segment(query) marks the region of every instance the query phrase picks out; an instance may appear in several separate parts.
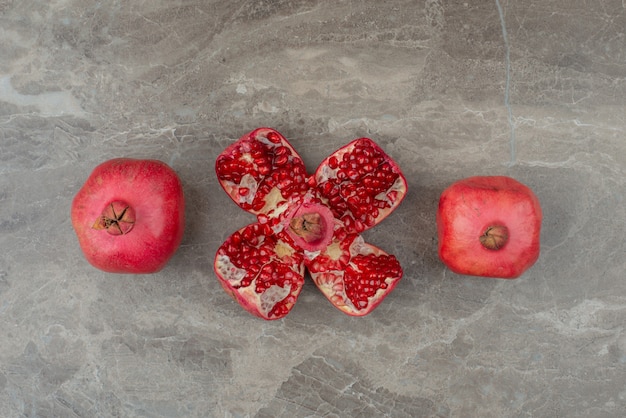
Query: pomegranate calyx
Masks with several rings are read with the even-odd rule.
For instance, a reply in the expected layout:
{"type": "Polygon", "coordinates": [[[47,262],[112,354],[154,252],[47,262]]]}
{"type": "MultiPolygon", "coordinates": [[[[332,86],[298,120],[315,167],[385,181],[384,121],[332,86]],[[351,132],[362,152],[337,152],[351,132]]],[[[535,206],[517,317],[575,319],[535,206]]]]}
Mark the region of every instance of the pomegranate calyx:
{"type": "Polygon", "coordinates": [[[318,213],[308,213],[299,217],[291,219],[290,224],[291,231],[309,243],[319,240],[323,235],[323,227],[324,229],[323,221],[318,213]]]}
{"type": "Polygon", "coordinates": [[[335,221],[332,212],[326,206],[314,203],[305,202],[294,211],[292,216],[286,218],[286,231],[296,245],[309,252],[313,252],[325,249],[330,243],[332,239],[335,221]]]}
{"type": "Polygon", "coordinates": [[[479,238],[480,242],[486,249],[491,250],[499,250],[505,246],[508,241],[509,236],[509,232],[507,227],[503,225],[496,225],[498,224],[487,227],[485,231],[479,238]]]}
{"type": "Polygon", "coordinates": [[[115,236],[128,234],[133,228],[135,221],[135,212],[133,208],[125,202],[121,201],[114,201],[108,204],[91,228],[98,230],[104,230],[111,235],[115,236]]]}

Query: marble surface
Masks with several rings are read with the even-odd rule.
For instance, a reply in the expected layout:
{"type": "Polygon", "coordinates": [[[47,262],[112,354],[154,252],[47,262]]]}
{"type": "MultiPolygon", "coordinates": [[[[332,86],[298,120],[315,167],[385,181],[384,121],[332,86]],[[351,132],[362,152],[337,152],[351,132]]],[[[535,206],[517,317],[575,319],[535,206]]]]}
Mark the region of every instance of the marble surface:
{"type": "Polygon", "coordinates": [[[200,1],[0,0],[0,417],[621,417],[626,409],[626,5],[623,0],[571,1],[316,0],[200,1]],[[401,282],[377,310],[365,318],[351,318],[334,309],[309,280],[292,312],[284,320],[265,322],[246,313],[222,291],[211,268],[216,249],[230,233],[254,219],[232,203],[216,182],[213,164],[219,152],[241,135],[259,126],[272,126],[289,138],[311,171],[329,153],[358,136],[370,136],[397,160],[409,180],[409,196],[392,216],[365,234],[367,240],[396,255],[406,272],[401,282]],[[182,247],[164,270],[152,276],[108,275],[91,267],[82,256],[69,219],[70,201],[93,168],[102,161],[119,156],[162,159],[182,177],[187,199],[187,225],[182,247]],[[522,278],[511,281],[455,276],[438,261],[435,215],[439,194],[452,182],[468,175],[507,174],[530,186],[538,194],[544,212],[541,258],[522,278]]]}

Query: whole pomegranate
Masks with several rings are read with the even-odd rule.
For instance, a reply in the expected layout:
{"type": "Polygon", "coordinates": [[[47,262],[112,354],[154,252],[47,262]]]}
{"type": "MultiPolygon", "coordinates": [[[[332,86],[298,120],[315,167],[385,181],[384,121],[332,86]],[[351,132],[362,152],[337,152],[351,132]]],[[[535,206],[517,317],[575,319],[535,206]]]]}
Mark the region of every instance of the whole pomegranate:
{"type": "Polygon", "coordinates": [[[71,219],[82,250],[86,258],[93,266],[107,272],[118,273],[153,273],[162,269],[180,245],[184,229],[184,211],[185,205],[182,186],[177,174],[162,161],[119,158],[107,161],[96,167],[73,200],[71,211],[71,219]]]}
{"type": "Polygon", "coordinates": [[[539,201],[531,189],[510,177],[502,176],[475,176],[455,182],[443,192],[440,198],[437,216],[439,258],[454,272],[460,274],[501,278],[517,278],[537,261],[540,251],[540,233],[542,213],[539,201]]]}
{"type": "Polygon", "coordinates": [[[395,257],[372,245],[365,243],[359,234],[380,222],[396,208],[405,196],[407,184],[398,166],[369,138],[360,138],[339,149],[321,163],[313,175],[307,175],[303,161],[286,139],[278,132],[269,128],[259,128],[243,136],[219,155],[216,161],[216,172],[220,184],[238,206],[257,216],[257,221],[232,234],[216,252],[215,271],[221,284],[246,310],[264,319],[277,319],[289,314],[302,288],[306,266],[315,283],[335,307],[350,315],[361,316],[371,312],[397,284],[402,275],[401,266],[395,257]]]}

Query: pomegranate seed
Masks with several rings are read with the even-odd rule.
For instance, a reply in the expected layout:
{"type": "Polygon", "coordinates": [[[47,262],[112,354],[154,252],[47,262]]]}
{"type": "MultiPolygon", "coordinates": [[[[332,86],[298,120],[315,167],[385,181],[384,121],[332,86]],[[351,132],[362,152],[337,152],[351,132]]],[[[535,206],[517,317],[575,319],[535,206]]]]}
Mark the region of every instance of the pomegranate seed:
{"type": "Polygon", "coordinates": [[[281,147],[276,148],[275,152],[274,150],[275,155],[281,156],[284,155],[291,155],[291,151],[287,147],[283,146],[279,146],[281,147]]]}
{"type": "Polygon", "coordinates": [[[269,132],[267,136],[267,139],[271,142],[276,144],[281,143],[281,138],[278,133],[273,132],[269,132]]]}
{"type": "Polygon", "coordinates": [[[289,158],[289,156],[287,155],[280,155],[274,159],[274,163],[276,166],[280,166],[284,165],[288,162],[289,158]]]}
{"type": "Polygon", "coordinates": [[[266,203],[264,200],[260,199],[257,202],[255,198],[255,201],[251,207],[251,209],[258,212],[264,208],[266,203]]]}

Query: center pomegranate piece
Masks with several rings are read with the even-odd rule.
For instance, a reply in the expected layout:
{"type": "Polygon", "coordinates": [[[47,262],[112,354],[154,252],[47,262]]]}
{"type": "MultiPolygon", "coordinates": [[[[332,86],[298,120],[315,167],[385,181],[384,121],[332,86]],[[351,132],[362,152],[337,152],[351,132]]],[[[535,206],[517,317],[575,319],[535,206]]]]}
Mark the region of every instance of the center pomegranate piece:
{"type": "Polygon", "coordinates": [[[399,205],[406,194],[407,184],[397,164],[376,144],[368,138],[357,139],[336,151],[323,161],[313,175],[307,175],[302,159],[288,141],[278,132],[269,128],[259,128],[243,136],[220,154],[216,161],[216,171],[219,182],[235,203],[243,209],[257,216],[257,222],[235,232],[218,249],[215,259],[215,272],[223,288],[249,312],[264,319],[280,319],[290,312],[303,286],[305,267],[318,287],[334,306],[349,315],[362,316],[372,311],[393,289],[403,275],[398,259],[375,246],[365,243],[359,234],[379,223],[399,205]]]}
{"type": "Polygon", "coordinates": [[[334,226],[334,218],[332,213],[327,207],[317,204],[304,204],[299,207],[288,221],[288,226],[286,230],[296,245],[307,251],[316,251],[325,249],[330,243],[332,239],[334,226]]]}

